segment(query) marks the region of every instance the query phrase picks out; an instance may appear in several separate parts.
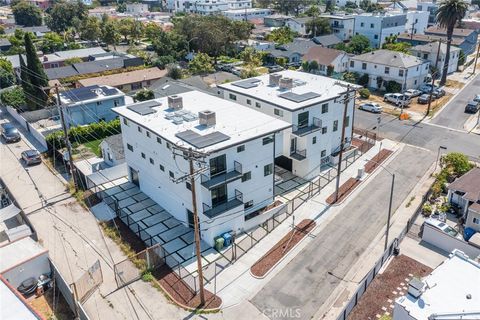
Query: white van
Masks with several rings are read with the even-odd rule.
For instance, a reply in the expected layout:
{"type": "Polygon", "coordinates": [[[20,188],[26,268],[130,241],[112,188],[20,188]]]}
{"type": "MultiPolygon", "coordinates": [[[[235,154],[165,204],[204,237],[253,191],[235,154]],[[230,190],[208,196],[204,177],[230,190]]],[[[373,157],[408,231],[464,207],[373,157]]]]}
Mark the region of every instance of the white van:
{"type": "Polygon", "coordinates": [[[436,219],[430,218],[429,218],[424,221],[424,224],[427,224],[453,237],[460,238],[458,239],[463,239],[461,235],[454,229],[444,222],[441,221],[436,219]]]}

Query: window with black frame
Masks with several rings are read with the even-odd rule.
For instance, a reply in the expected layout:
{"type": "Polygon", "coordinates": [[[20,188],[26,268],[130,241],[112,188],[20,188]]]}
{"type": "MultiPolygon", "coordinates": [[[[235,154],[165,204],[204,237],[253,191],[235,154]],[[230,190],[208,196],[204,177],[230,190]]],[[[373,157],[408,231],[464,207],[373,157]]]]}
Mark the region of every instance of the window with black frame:
{"type": "Polygon", "coordinates": [[[226,164],[226,156],[225,154],[214,158],[211,158],[209,162],[210,166],[210,177],[212,177],[220,174],[225,173],[226,169],[227,169],[226,164]]]}

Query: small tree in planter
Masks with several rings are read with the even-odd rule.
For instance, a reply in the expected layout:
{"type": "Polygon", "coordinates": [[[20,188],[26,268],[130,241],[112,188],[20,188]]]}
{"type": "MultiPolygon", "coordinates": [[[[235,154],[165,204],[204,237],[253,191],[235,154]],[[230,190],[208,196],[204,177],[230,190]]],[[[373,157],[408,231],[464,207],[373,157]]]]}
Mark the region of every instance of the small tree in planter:
{"type": "Polygon", "coordinates": [[[333,75],[334,70],[334,66],[330,65],[328,66],[327,67],[327,76],[329,76],[329,77],[333,75]]]}
{"type": "Polygon", "coordinates": [[[368,99],[370,95],[370,91],[366,88],[363,88],[359,90],[359,94],[361,98],[366,99],[368,99]]]}
{"type": "Polygon", "coordinates": [[[431,204],[428,202],[426,203],[422,206],[422,213],[425,217],[429,217],[432,213],[433,212],[433,208],[431,204]]]}

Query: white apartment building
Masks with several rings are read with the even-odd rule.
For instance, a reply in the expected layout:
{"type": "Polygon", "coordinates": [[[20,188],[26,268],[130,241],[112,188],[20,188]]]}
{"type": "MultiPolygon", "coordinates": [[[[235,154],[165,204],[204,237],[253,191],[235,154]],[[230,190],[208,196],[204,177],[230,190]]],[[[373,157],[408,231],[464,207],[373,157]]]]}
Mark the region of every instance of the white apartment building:
{"type": "Polygon", "coordinates": [[[254,19],[260,19],[265,17],[271,15],[272,11],[270,9],[258,8],[246,8],[244,9],[234,9],[223,11],[222,14],[228,18],[234,20],[246,20],[246,21],[254,19]]]}
{"type": "Polygon", "coordinates": [[[395,302],[393,314],[393,320],[462,319],[480,319],[480,266],[479,262],[471,259],[465,254],[458,250],[454,250],[450,255],[448,259],[441,264],[428,276],[422,280],[414,278],[409,284],[408,294],[397,299],[395,302]]]}
{"type": "Polygon", "coordinates": [[[245,9],[252,8],[252,0],[168,0],[166,4],[169,11],[176,12],[183,12],[196,13],[202,15],[208,15],[221,13],[228,10],[245,9]]]}
{"type": "Polygon", "coordinates": [[[403,90],[414,89],[425,83],[426,78],[429,73],[429,67],[430,63],[426,60],[410,55],[394,51],[386,50],[378,50],[367,53],[350,57],[350,59],[348,71],[369,75],[369,82],[368,87],[376,89],[382,89],[388,81],[396,81],[402,85],[403,90]]]}
{"type": "MultiPolygon", "coordinates": [[[[308,179],[316,177],[324,166],[328,166],[340,149],[343,120],[343,114],[345,106],[343,99],[347,90],[346,83],[330,78],[297,71],[286,70],[281,72],[271,74],[219,85],[218,94],[228,100],[235,102],[292,124],[292,129],[284,131],[283,145],[279,147],[275,163],[296,175],[308,179]]],[[[351,142],[354,108],[354,99],[350,99],[347,109],[345,138],[347,146],[351,142]]]]}
{"type": "Polygon", "coordinates": [[[332,33],[334,33],[338,37],[343,40],[348,40],[355,35],[355,15],[321,15],[321,16],[329,19],[330,25],[332,29],[332,33]]]}
{"type": "Polygon", "coordinates": [[[285,25],[295,32],[302,36],[308,35],[307,34],[307,26],[308,22],[313,19],[310,17],[303,17],[299,18],[289,18],[285,23],[285,25]]]}
{"type": "Polygon", "coordinates": [[[439,6],[439,2],[435,1],[432,2],[428,1],[420,1],[418,2],[417,3],[417,11],[425,11],[429,13],[428,24],[431,25],[435,24],[436,20],[436,14],[439,6]]]}
{"type": "MultiPolygon", "coordinates": [[[[429,61],[431,66],[435,66],[438,57],[437,69],[442,70],[445,63],[446,55],[446,49],[447,45],[443,42],[440,46],[440,51],[438,42],[431,42],[423,45],[418,45],[409,49],[413,56],[414,55],[418,57],[429,61]]],[[[450,57],[448,69],[448,74],[452,73],[457,71],[458,67],[458,63],[461,51],[461,49],[455,46],[451,46],[450,51],[450,57]]]]}
{"type": "Polygon", "coordinates": [[[274,159],[278,146],[282,145],[283,131],[292,125],[287,122],[271,117],[229,101],[197,91],[193,91],[176,95],[133,104],[113,109],[121,118],[125,158],[128,168],[130,181],[138,186],[147,195],[185,225],[193,226],[192,187],[188,178],[180,181],[176,180],[189,173],[189,161],[183,157],[181,147],[204,153],[203,162],[194,162],[194,170],[203,170],[195,183],[196,197],[202,239],[212,246],[215,237],[232,230],[238,233],[243,229],[246,215],[265,207],[273,202],[274,194],[274,159]]]}
{"type": "Polygon", "coordinates": [[[370,41],[372,48],[380,48],[385,41],[386,37],[399,34],[404,32],[407,19],[407,15],[404,13],[366,13],[355,16],[355,27],[354,29],[355,35],[365,35],[370,41]]]}
{"type": "Polygon", "coordinates": [[[405,14],[407,14],[407,19],[405,27],[405,32],[409,33],[409,34],[413,33],[414,34],[424,34],[426,29],[428,28],[429,14],[429,12],[425,11],[409,11],[405,14]]]}
{"type": "Polygon", "coordinates": [[[149,8],[148,4],[138,3],[127,3],[126,6],[126,11],[124,11],[128,14],[135,15],[140,15],[145,13],[149,13],[149,8]]]}

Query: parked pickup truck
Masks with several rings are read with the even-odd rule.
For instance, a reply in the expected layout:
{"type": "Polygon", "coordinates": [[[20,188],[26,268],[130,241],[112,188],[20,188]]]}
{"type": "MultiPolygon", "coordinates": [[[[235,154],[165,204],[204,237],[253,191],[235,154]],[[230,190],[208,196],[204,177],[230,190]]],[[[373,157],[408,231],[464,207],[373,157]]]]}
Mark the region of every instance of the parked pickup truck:
{"type": "Polygon", "coordinates": [[[397,106],[402,106],[404,107],[409,105],[411,101],[411,99],[407,96],[403,94],[399,93],[388,93],[384,95],[384,101],[386,101],[391,103],[397,106]]]}

